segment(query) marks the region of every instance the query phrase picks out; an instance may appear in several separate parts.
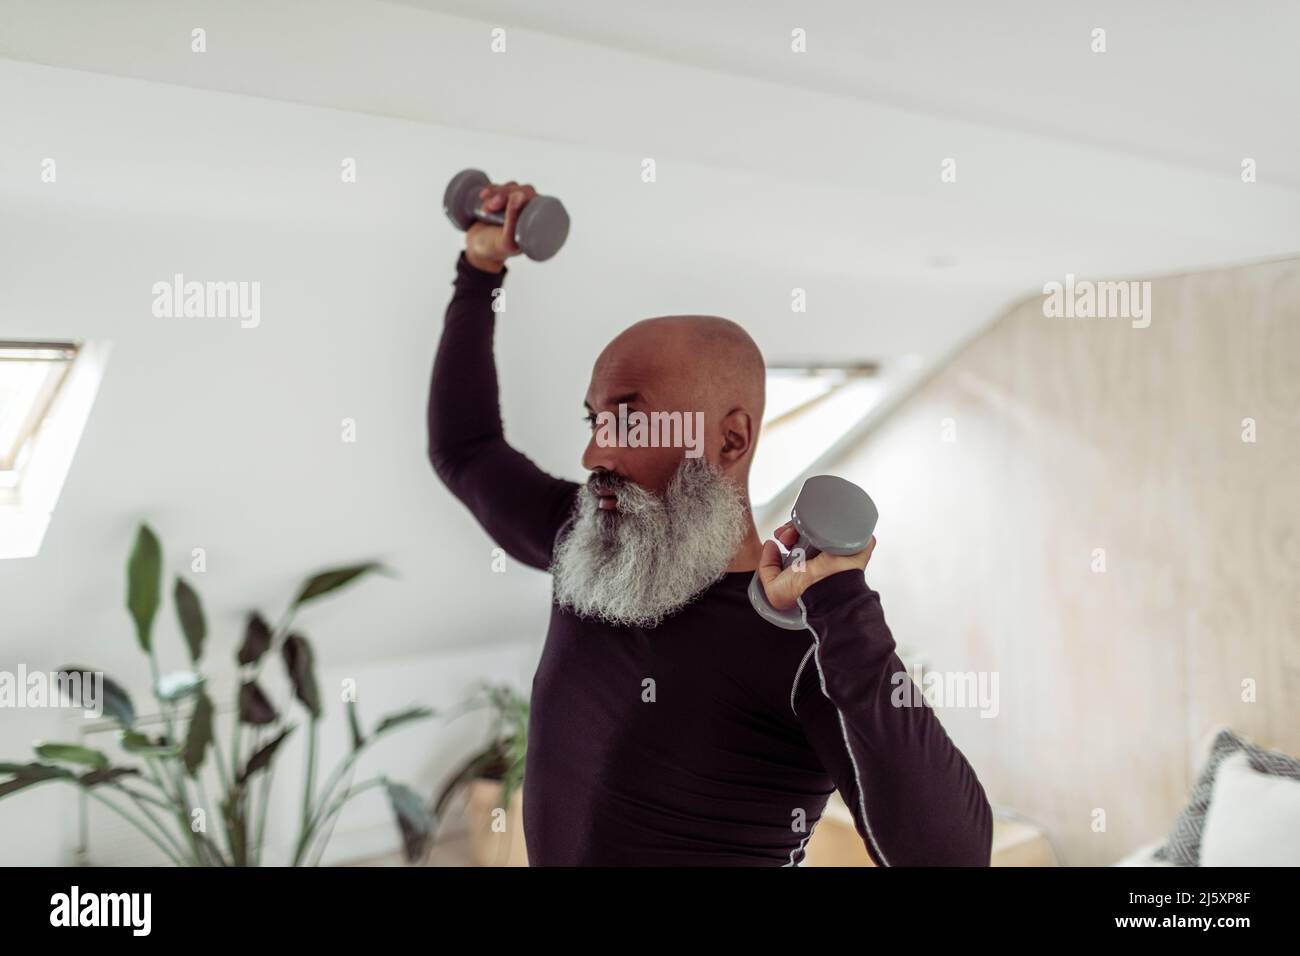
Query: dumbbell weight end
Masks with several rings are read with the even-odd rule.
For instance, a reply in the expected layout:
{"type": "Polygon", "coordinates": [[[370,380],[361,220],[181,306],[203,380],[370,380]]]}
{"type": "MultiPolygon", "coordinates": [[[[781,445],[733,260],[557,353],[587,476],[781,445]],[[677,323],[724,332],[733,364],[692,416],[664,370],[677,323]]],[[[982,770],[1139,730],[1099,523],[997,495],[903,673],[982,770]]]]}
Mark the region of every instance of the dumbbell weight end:
{"type": "MultiPolygon", "coordinates": [[[[797,543],[782,559],[782,567],[787,569],[802,548],[806,560],[811,560],[823,551],[838,555],[857,554],[868,546],[878,519],[877,508],[865,491],[852,483],[835,476],[824,475],[808,478],[801,489],[790,516],[799,535],[797,543]]],[[[752,606],[767,621],[785,629],[798,630],[806,627],[803,612],[798,603],[788,609],[778,611],[768,600],[759,575],[756,570],[749,585],[748,593],[752,606]]]]}
{"type": "MultiPolygon", "coordinates": [[[[569,229],[569,217],[562,203],[554,197],[538,195],[525,205],[516,222],[514,239],[526,256],[536,261],[544,261],[555,255],[565,242],[569,229]]],[[[476,169],[466,169],[455,175],[450,181],[444,193],[444,212],[457,228],[464,231],[477,221],[503,226],[505,220],[504,212],[488,212],[483,210],[478,198],[481,190],[491,182],[486,173],[476,169]]]]}

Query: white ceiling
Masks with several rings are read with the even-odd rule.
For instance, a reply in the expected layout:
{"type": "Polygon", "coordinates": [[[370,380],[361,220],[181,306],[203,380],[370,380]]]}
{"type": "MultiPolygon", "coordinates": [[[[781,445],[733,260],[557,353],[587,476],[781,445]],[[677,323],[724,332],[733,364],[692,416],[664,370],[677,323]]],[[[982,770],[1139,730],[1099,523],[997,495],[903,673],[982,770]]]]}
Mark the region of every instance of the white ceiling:
{"type": "MultiPolygon", "coordinates": [[[[366,182],[366,200],[346,207],[317,199],[326,155],[365,153],[330,112],[269,110],[196,98],[158,120],[131,91],[75,74],[29,73],[6,84],[12,162],[28,162],[74,133],[93,160],[59,193],[65,202],[268,220],[385,222],[416,194],[435,221],[437,188],[454,169],[473,163],[530,180],[563,197],[576,218],[569,259],[594,252],[618,282],[642,280],[648,259],[665,288],[684,273],[742,275],[715,307],[746,319],[781,358],[823,353],[870,316],[870,359],[910,352],[935,362],[1006,306],[1067,272],[1100,277],[1177,271],[1294,254],[1300,247],[1300,130],[1293,121],[1300,75],[1283,39],[1295,34],[1296,4],[1258,4],[1227,17],[1199,4],[1089,5],[1086,15],[1042,3],[911,5],[870,10],[848,2],[788,6],[660,4],[391,3],[372,0],[127,2],[8,0],[0,5],[0,56],[79,71],[417,122],[446,137],[439,156],[390,156],[383,180],[366,182]],[[827,348],[791,327],[775,295],[802,286],[821,303],[827,348]],[[455,131],[492,133],[511,158],[495,165],[453,147],[455,131]],[[791,23],[807,27],[811,52],[799,58],[785,51],[791,23]],[[1108,29],[1109,53],[1088,53],[1088,32],[1095,23],[1108,29]],[[1259,161],[1260,182],[1246,187],[1237,176],[1242,155],[1259,161]],[[646,155],[659,163],[659,182],[649,189],[636,178],[646,155]],[[192,54],[188,34],[198,24],[208,30],[208,53],[192,54]],[[489,52],[489,29],[508,28],[508,54],[489,52]],[[939,183],[939,163],[957,159],[958,183],[939,183]]],[[[40,185],[29,177],[7,176],[0,189],[40,200],[40,185]]]]}
{"type": "Polygon", "coordinates": [[[1234,171],[1242,156],[1256,156],[1272,179],[1300,187],[1300,58],[1296,56],[1300,4],[1287,0],[1234,4],[1216,0],[1093,0],[1086,4],[1017,0],[981,4],[957,0],[915,0],[905,3],[857,3],[844,0],[796,0],[756,3],[751,0],[659,0],[649,3],[572,0],[542,5],[531,0],[393,0],[398,3],[536,31],[715,71],[1021,132],[1029,132],[1220,173],[1234,171]],[[807,31],[807,55],[791,56],[788,37],[795,26],[807,31]],[[1092,29],[1106,29],[1107,52],[1097,56],[1090,51],[1092,29]]]}
{"type": "Polygon", "coordinates": [[[538,637],[546,584],[539,574],[491,575],[486,539],[426,468],[419,415],[458,238],[439,212],[443,183],[466,164],[531,181],[563,198],[575,222],[568,246],[552,263],[512,267],[511,316],[498,341],[507,434],[545,468],[580,478],[580,398],[592,360],[615,331],[646,315],[694,311],[731,315],[749,327],[770,359],[887,359],[912,353],[933,365],[1008,306],[1068,272],[1102,279],[1293,255],[1300,249],[1295,63],[1278,49],[1296,25],[1283,6],[1238,8],[1220,31],[1190,4],[1103,11],[1112,52],[1101,61],[1082,56],[1090,21],[1068,13],[1043,21],[1029,5],[1003,4],[979,21],[956,6],[940,15],[880,9],[858,19],[827,3],[791,7],[810,32],[810,55],[797,61],[785,54],[786,19],[738,5],[622,7],[466,4],[434,10],[372,0],[0,2],[0,335],[113,338],[114,356],[41,558],[0,567],[6,619],[33,655],[122,628],[120,560],[135,519],[155,520],[174,560],[195,542],[217,557],[206,592],[229,624],[250,601],[271,605],[305,565],[377,555],[404,572],[404,586],[379,581],[324,613],[316,635],[332,662],[415,653],[449,642],[538,637]],[[175,271],[264,282],[264,321],[257,331],[155,322],[148,314],[149,285],[175,271]],[[1236,176],[1241,155],[1259,159],[1261,181],[1247,187],[1236,176]],[[491,24],[508,25],[508,55],[487,52],[491,24]],[[338,421],[355,415],[362,440],[341,448],[338,421]],[[793,286],[808,289],[810,312],[792,316],[787,304],[793,286]],[[358,158],[356,187],[338,184],[341,157],[358,158]],[[958,158],[958,183],[938,182],[940,159],[958,158]],[[58,185],[39,182],[42,158],[58,159],[58,185]],[[189,30],[207,29],[209,53],[190,53],[189,30]],[[660,181],[641,183],[640,161],[655,157],[660,181]]]}

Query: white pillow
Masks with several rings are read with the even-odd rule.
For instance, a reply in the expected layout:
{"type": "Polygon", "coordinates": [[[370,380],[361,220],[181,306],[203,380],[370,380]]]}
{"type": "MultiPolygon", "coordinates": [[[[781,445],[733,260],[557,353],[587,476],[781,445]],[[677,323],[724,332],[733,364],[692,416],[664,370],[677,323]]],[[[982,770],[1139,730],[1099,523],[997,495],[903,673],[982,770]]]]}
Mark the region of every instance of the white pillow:
{"type": "Polygon", "coordinates": [[[1300,866],[1300,780],[1260,773],[1251,768],[1246,752],[1239,752],[1224,759],[1218,769],[1201,839],[1200,866],[1300,866]]]}

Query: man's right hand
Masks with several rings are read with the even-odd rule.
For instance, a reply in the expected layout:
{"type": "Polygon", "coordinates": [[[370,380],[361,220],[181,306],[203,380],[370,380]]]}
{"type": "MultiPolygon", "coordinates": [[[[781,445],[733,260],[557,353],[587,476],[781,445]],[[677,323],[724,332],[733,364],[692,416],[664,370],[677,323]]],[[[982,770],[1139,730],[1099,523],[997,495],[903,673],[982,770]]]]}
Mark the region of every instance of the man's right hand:
{"type": "Polygon", "coordinates": [[[489,212],[504,211],[505,221],[502,226],[475,221],[466,232],[466,257],[471,265],[483,271],[496,273],[501,271],[507,258],[519,254],[521,250],[514,237],[517,220],[521,210],[538,192],[530,185],[521,185],[511,181],[502,185],[488,185],[479,192],[480,207],[489,212]]]}

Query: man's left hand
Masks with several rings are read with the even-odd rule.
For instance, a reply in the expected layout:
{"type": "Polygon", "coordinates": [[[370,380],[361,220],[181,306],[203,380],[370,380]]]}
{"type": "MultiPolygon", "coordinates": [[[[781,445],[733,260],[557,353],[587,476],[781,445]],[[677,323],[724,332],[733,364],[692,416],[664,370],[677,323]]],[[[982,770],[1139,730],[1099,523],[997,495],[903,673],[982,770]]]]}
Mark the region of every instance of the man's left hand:
{"type": "MultiPolygon", "coordinates": [[[[840,556],[822,552],[810,560],[805,560],[801,570],[798,562],[792,562],[789,568],[782,568],[782,555],[775,539],[764,542],[758,570],[759,576],[768,600],[776,610],[785,610],[794,607],[798,599],[806,589],[816,582],[842,571],[852,570],[863,571],[867,565],[877,543],[874,534],[865,549],[853,555],[840,556]]],[[[789,550],[797,544],[799,535],[791,520],[776,530],[773,536],[789,550]]]]}

